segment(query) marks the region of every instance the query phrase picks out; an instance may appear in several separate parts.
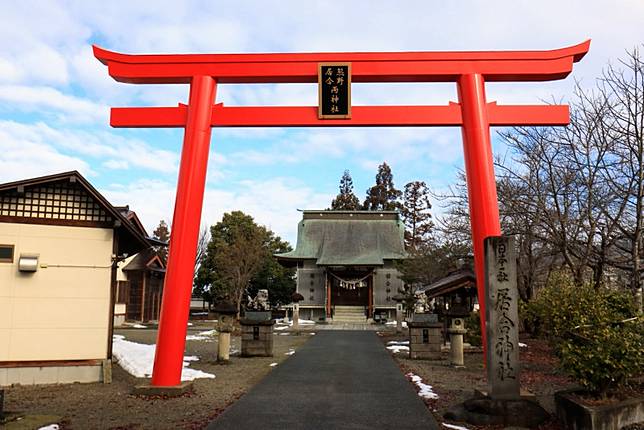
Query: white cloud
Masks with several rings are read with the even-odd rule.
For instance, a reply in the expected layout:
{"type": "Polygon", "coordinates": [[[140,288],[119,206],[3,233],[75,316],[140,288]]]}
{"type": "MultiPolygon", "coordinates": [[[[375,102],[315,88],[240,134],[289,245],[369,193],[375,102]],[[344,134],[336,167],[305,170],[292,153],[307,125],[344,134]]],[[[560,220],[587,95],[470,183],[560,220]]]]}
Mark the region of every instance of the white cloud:
{"type": "Polygon", "coordinates": [[[94,172],[87,162],[77,157],[64,154],[53,147],[43,142],[31,139],[27,136],[16,136],[0,124],[0,139],[2,151],[0,151],[0,183],[9,182],[28,178],[74,170],[80,171],[83,175],[92,176],[94,172]]]}
{"type": "MultiPolygon", "coordinates": [[[[296,179],[279,177],[266,181],[243,181],[225,190],[208,186],[205,192],[201,223],[205,225],[212,225],[220,220],[225,212],[240,210],[254,217],[256,222],[269,228],[294,244],[296,239],[297,225],[302,215],[295,209],[325,208],[334,196],[316,192],[296,179]]],[[[101,190],[111,203],[117,205],[128,204],[135,211],[149,231],[153,230],[161,219],[170,220],[173,212],[175,196],[175,184],[158,180],[141,180],[126,185],[110,186],[101,190]]]]}
{"type": "Polygon", "coordinates": [[[108,132],[91,130],[91,131],[60,127],[56,128],[42,122],[27,124],[10,121],[0,121],[0,129],[4,134],[3,145],[11,145],[15,142],[30,142],[45,147],[57,152],[69,151],[77,155],[92,159],[108,168],[123,169],[125,165],[143,168],[151,171],[162,172],[175,172],[178,167],[178,154],[171,151],[154,148],[143,140],[128,138],[108,132]]]}
{"type": "MultiPolygon", "coordinates": [[[[392,163],[410,161],[425,157],[432,161],[444,163],[452,163],[460,159],[462,151],[460,140],[460,133],[459,129],[437,128],[380,128],[376,129],[358,128],[344,128],[340,129],[309,129],[285,135],[276,143],[267,142],[267,149],[259,150],[255,149],[238,151],[230,155],[230,159],[242,164],[257,165],[274,165],[300,163],[305,161],[326,158],[338,159],[351,156],[361,160],[377,159],[379,165],[384,157],[392,163]]],[[[370,161],[364,166],[371,166],[370,161]]]]}
{"type": "Polygon", "coordinates": [[[50,113],[63,122],[90,122],[99,121],[105,123],[109,122],[109,107],[92,102],[86,99],[66,94],[52,87],[17,85],[1,85],[0,90],[0,101],[5,103],[4,110],[13,109],[42,114],[43,112],[50,113]]]}
{"type": "Polygon", "coordinates": [[[127,169],[129,168],[129,164],[127,161],[123,160],[118,160],[110,159],[101,164],[105,167],[109,169],[116,170],[123,169],[121,170],[127,169]]]}

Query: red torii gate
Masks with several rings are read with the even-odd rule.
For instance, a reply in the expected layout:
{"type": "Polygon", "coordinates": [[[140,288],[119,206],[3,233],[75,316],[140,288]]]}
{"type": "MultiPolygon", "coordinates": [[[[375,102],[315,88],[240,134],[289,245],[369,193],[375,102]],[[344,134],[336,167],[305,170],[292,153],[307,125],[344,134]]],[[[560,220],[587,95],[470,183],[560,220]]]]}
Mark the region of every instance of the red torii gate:
{"type": "Polygon", "coordinates": [[[111,52],[94,46],[94,56],[108,67],[109,73],[116,81],[137,84],[190,84],[189,104],[175,107],[137,107],[111,108],[112,127],[184,127],[185,131],[180,167],[152,381],[152,386],[175,386],[180,384],[190,301],[209,151],[211,127],[423,126],[460,126],[462,131],[479,302],[481,310],[483,345],[485,345],[485,314],[483,242],[485,237],[500,235],[498,205],[489,130],[489,126],[536,125],[568,125],[569,111],[567,105],[501,106],[486,101],[484,82],[524,81],[542,81],[563,79],[572,71],[573,63],[582,59],[591,45],[589,40],[578,45],[557,50],[539,51],[360,53],[270,54],[206,54],[130,55],[111,52]],[[318,119],[318,106],[294,107],[230,107],[214,103],[217,83],[315,83],[318,79],[318,64],[335,62],[352,64],[352,82],[456,82],[458,87],[459,102],[441,106],[353,106],[351,119],[318,119]]]}

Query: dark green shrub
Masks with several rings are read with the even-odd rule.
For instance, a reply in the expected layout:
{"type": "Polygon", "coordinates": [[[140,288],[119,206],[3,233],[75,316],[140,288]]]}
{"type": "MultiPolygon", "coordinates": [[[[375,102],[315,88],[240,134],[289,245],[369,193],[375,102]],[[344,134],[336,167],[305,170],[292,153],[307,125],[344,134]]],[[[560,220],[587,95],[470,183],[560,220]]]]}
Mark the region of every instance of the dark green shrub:
{"type": "Polygon", "coordinates": [[[607,324],[597,327],[582,328],[560,342],[559,347],[562,368],[568,372],[583,386],[591,391],[602,394],[611,388],[618,387],[626,383],[628,379],[641,373],[644,368],[643,335],[640,324],[630,322],[622,324],[607,324]]]}
{"type": "Polygon", "coordinates": [[[622,322],[637,315],[632,298],[629,293],[602,288],[597,290],[589,285],[577,286],[565,275],[559,274],[526,306],[525,316],[542,336],[546,337],[550,340],[561,360],[561,366],[589,390],[604,395],[608,389],[619,386],[629,379],[642,373],[644,366],[643,339],[642,318],[626,322],[622,322]]]}
{"type": "Polygon", "coordinates": [[[482,344],[480,319],[478,311],[473,311],[465,321],[465,328],[468,330],[464,337],[465,341],[466,342],[473,346],[481,346],[482,344]]]}

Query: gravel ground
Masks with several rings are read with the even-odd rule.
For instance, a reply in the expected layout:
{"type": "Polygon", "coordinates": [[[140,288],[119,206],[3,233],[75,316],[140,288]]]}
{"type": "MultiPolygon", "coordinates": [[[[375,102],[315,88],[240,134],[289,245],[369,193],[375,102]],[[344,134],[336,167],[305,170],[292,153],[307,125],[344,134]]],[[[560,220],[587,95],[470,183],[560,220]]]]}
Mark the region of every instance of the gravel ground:
{"type": "MultiPolygon", "coordinates": [[[[274,357],[242,358],[238,355],[241,348],[240,336],[233,336],[231,349],[234,353],[229,365],[219,365],[215,363],[217,346],[216,336],[210,341],[187,341],[186,354],[199,356],[199,361],[191,363],[190,367],[215,374],[216,379],[198,379],[194,381],[195,394],[173,399],[158,398],[154,399],[137,397],[130,395],[132,387],[150,380],[134,378],[117,365],[113,366],[113,384],[75,384],[40,386],[18,386],[6,389],[5,410],[21,412],[32,415],[54,415],[63,417],[61,429],[202,429],[228,405],[236,400],[271,371],[270,363],[279,363],[288,358],[287,352],[292,348],[296,350],[312,336],[306,332],[300,335],[274,335],[274,357]]],[[[115,329],[115,334],[124,335],[127,340],[149,344],[156,343],[156,329],[115,329]]],[[[214,327],[202,325],[190,327],[189,334],[194,334],[214,327]]]]}
{"type": "MultiPolygon", "coordinates": [[[[447,353],[443,353],[440,360],[409,360],[407,350],[393,354],[404,374],[410,372],[421,377],[423,383],[431,385],[434,392],[438,395],[438,399],[431,399],[424,401],[439,422],[444,421],[442,415],[451,406],[461,402],[473,396],[474,389],[485,389],[486,382],[483,364],[483,354],[479,352],[464,353],[465,368],[457,369],[449,366],[447,353]]],[[[557,359],[553,355],[550,349],[544,341],[533,339],[520,339],[529,346],[520,349],[521,375],[521,387],[535,394],[537,400],[545,410],[551,414],[555,414],[554,392],[574,387],[574,382],[557,369],[557,359]]],[[[388,341],[397,340],[408,340],[405,336],[397,336],[385,334],[381,334],[381,338],[386,345],[388,341]]],[[[554,418],[539,428],[551,430],[560,428],[554,418]]],[[[472,429],[476,427],[466,424],[467,428],[472,429]]]]}

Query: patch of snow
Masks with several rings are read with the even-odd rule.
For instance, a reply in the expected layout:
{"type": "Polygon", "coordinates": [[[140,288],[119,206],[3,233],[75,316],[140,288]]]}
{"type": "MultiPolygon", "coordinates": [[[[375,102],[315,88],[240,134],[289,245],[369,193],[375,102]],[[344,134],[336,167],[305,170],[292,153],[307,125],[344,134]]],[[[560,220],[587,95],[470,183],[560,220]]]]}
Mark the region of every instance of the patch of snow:
{"type": "Polygon", "coordinates": [[[284,336],[288,336],[291,334],[287,333],[279,333],[279,335],[284,336]]]}
{"type": "Polygon", "coordinates": [[[431,386],[423,383],[421,377],[410,372],[405,375],[419,388],[418,395],[421,397],[428,399],[438,399],[438,394],[434,393],[431,386]]]}
{"type": "Polygon", "coordinates": [[[519,347],[527,347],[528,345],[524,343],[520,343],[519,341],[519,347]]]}
{"type": "MultiPolygon", "coordinates": [[[[121,367],[133,376],[141,378],[147,378],[151,377],[154,359],[156,344],[142,344],[125,340],[125,337],[121,335],[113,335],[113,353],[114,357],[121,367]]],[[[215,378],[215,375],[198,370],[188,368],[190,362],[198,361],[198,357],[194,356],[186,356],[183,360],[183,368],[181,378],[182,381],[188,381],[200,378],[215,378]]]]}
{"type": "Polygon", "coordinates": [[[441,424],[447,428],[455,430],[470,430],[466,427],[460,426],[451,424],[443,423],[441,424]]]}
{"type": "Polygon", "coordinates": [[[139,324],[133,324],[131,327],[139,329],[143,329],[147,328],[146,326],[139,324]]]}
{"type": "MultiPolygon", "coordinates": [[[[385,323],[385,325],[390,326],[396,326],[397,324],[397,322],[395,321],[389,321],[385,323]]],[[[407,328],[407,323],[406,321],[402,321],[402,326],[403,328],[407,328]]]]}
{"type": "Polygon", "coordinates": [[[206,341],[209,342],[213,341],[212,336],[213,336],[218,333],[217,332],[214,328],[213,330],[204,331],[200,332],[195,335],[190,335],[186,336],[186,340],[202,341],[206,341]]]}
{"type": "Polygon", "coordinates": [[[188,322],[187,325],[189,326],[193,326],[193,323],[188,322]]]}
{"type": "Polygon", "coordinates": [[[389,345],[409,345],[409,341],[407,340],[405,341],[390,341],[386,343],[389,345]]]}
{"type": "Polygon", "coordinates": [[[272,363],[271,362],[270,367],[274,367],[278,365],[278,363],[272,363]]]}
{"type": "Polygon", "coordinates": [[[58,424],[52,424],[47,426],[41,427],[37,430],[59,430],[60,428],[58,424]]]}
{"type": "Polygon", "coordinates": [[[295,352],[295,350],[291,349],[289,351],[285,353],[285,355],[289,355],[289,356],[294,354],[295,352]]]}
{"type": "Polygon", "coordinates": [[[409,351],[409,346],[403,345],[390,345],[392,346],[387,346],[386,348],[394,353],[398,353],[402,351],[409,351]]]}
{"type": "MultiPolygon", "coordinates": [[[[284,326],[276,327],[275,330],[283,330],[294,325],[292,320],[279,319],[275,321],[278,325],[282,325],[284,326]]],[[[316,325],[315,321],[303,319],[299,319],[299,325],[316,325]]]]}
{"type": "Polygon", "coordinates": [[[308,334],[312,335],[316,335],[316,333],[314,332],[312,332],[308,334]]]}

